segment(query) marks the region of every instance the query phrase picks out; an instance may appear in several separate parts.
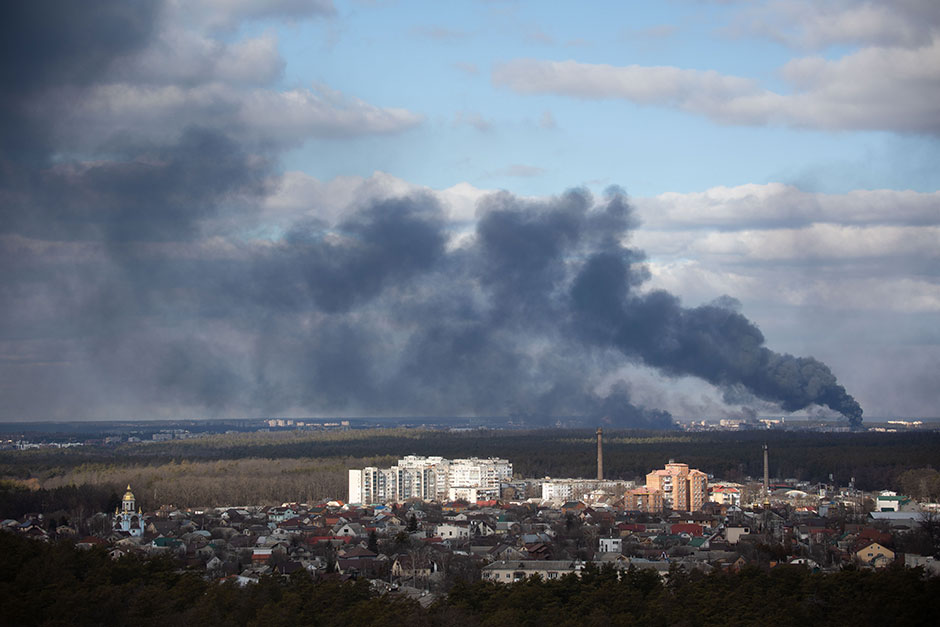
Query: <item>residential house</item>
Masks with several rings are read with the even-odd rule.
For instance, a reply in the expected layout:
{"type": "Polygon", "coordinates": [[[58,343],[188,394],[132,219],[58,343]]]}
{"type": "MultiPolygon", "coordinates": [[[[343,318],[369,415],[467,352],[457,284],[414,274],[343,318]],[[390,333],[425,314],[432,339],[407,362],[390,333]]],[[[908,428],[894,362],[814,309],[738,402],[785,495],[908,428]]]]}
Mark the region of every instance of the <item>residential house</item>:
{"type": "Polygon", "coordinates": [[[855,559],[864,565],[870,566],[876,568],[882,568],[893,562],[895,558],[895,553],[886,547],[875,541],[867,540],[863,540],[855,546],[854,555],[855,559]]]}
{"type": "Polygon", "coordinates": [[[615,538],[599,538],[598,542],[599,544],[598,551],[601,553],[622,553],[623,539],[619,537],[615,538]]]}
{"type": "Polygon", "coordinates": [[[481,574],[483,579],[503,583],[512,583],[533,576],[537,575],[546,580],[553,580],[572,573],[578,574],[584,567],[584,563],[576,560],[556,560],[512,561],[500,560],[484,566],[481,574]]]}
{"type": "Polygon", "coordinates": [[[336,526],[333,530],[333,535],[339,537],[364,537],[366,534],[362,525],[358,523],[344,523],[336,526]]]}
{"type": "Polygon", "coordinates": [[[436,525],[434,534],[446,541],[458,541],[470,539],[470,529],[469,525],[465,525],[449,523],[445,523],[436,525]]]}

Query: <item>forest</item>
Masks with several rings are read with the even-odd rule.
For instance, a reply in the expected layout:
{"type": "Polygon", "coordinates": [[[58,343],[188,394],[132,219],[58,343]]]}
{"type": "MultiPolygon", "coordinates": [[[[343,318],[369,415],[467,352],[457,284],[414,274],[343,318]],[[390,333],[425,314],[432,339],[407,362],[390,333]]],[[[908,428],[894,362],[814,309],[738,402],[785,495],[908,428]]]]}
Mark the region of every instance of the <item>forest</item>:
{"type": "Polygon", "coordinates": [[[487,582],[461,583],[426,608],[404,597],[377,594],[364,579],[345,582],[331,576],[316,581],[304,570],[287,577],[265,576],[258,583],[241,588],[234,582],[207,581],[197,572],[186,571],[168,557],[144,558],[128,555],[113,561],[103,549],[80,550],[65,542],[44,543],[0,532],[0,606],[4,625],[245,625],[326,625],[427,626],[438,625],[491,626],[504,625],[648,625],[652,626],[821,625],[936,625],[940,619],[940,578],[926,578],[921,569],[890,568],[882,571],[845,570],[831,574],[813,573],[801,566],[779,566],[772,569],[747,568],[737,573],[717,571],[707,575],[671,570],[665,581],[652,571],[629,570],[620,578],[613,569],[588,566],[579,578],[573,574],[552,582],[532,578],[511,585],[487,582]]]}
{"type": "MultiPolygon", "coordinates": [[[[277,504],[287,501],[314,502],[325,498],[346,498],[347,469],[371,465],[388,466],[406,454],[441,455],[446,457],[497,456],[509,458],[518,477],[592,477],[596,471],[594,432],[587,430],[483,430],[459,432],[425,429],[373,429],[323,432],[295,431],[222,434],[177,441],[0,452],[0,517],[18,517],[29,511],[69,517],[107,510],[129,482],[145,510],[169,503],[179,507],[277,504]]],[[[935,468],[940,468],[940,434],[932,432],[908,433],[828,433],[781,431],[740,432],[610,431],[604,435],[604,465],[607,478],[638,479],[673,458],[726,480],[739,481],[762,474],[762,444],[769,444],[772,477],[830,482],[845,486],[852,478],[862,490],[893,489],[908,493],[918,490],[935,497],[940,485],[935,468]]]]}

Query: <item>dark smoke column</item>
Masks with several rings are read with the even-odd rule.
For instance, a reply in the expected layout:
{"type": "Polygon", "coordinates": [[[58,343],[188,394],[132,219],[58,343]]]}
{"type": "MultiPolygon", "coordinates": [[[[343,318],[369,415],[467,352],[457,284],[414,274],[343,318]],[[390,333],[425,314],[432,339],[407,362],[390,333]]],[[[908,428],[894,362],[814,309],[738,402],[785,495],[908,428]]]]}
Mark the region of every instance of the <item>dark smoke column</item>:
{"type": "MultiPolygon", "coordinates": [[[[693,308],[684,308],[677,297],[661,290],[641,294],[633,291],[650,277],[641,253],[620,245],[629,232],[625,231],[603,250],[589,254],[572,282],[570,290],[573,330],[583,340],[603,348],[614,347],[630,358],[654,367],[671,376],[691,375],[725,388],[741,386],[760,399],[779,403],[785,411],[793,412],[814,404],[827,406],[845,416],[853,429],[861,426],[862,409],[838,382],[828,367],[814,358],[777,353],[764,346],[765,338],[757,327],[736,310],[739,303],[726,297],[714,303],[693,308]]],[[[623,197],[610,198],[607,211],[625,202],[623,197]]]]}

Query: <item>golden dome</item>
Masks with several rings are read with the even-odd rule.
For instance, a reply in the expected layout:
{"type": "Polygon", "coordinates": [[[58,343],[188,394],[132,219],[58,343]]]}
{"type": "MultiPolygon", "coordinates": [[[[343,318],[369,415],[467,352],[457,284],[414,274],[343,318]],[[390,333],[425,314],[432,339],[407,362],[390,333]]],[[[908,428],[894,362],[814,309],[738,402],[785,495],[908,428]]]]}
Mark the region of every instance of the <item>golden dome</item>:
{"type": "Polygon", "coordinates": [[[130,488],[130,487],[129,483],[127,486],[127,490],[123,497],[122,501],[136,501],[135,497],[130,488]]]}

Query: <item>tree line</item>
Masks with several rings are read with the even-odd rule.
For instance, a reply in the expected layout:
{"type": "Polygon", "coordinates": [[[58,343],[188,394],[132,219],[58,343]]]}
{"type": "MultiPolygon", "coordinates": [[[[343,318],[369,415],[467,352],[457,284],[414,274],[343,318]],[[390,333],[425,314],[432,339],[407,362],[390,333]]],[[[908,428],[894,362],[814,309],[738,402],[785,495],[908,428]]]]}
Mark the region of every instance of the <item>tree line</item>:
{"type": "Polygon", "coordinates": [[[127,555],[113,561],[103,549],[79,550],[68,544],[35,542],[9,533],[0,533],[0,601],[5,625],[109,624],[128,625],[200,624],[205,625],[374,625],[378,626],[491,625],[648,625],[652,626],[821,625],[935,625],[940,619],[940,578],[926,578],[920,569],[891,568],[881,571],[846,570],[832,574],[813,573],[800,566],[781,566],[771,569],[748,568],[736,573],[717,571],[708,575],[672,570],[664,581],[652,571],[631,569],[619,577],[613,569],[588,566],[579,578],[573,574],[550,582],[535,578],[508,585],[484,581],[456,583],[448,593],[426,608],[407,598],[378,594],[366,580],[344,582],[330,576],[318,581],[302,570],[288,578],[262,577],[259,583],[242,588],[231,582],[210,581],[165,557],[145,558],[127,555]]]}

